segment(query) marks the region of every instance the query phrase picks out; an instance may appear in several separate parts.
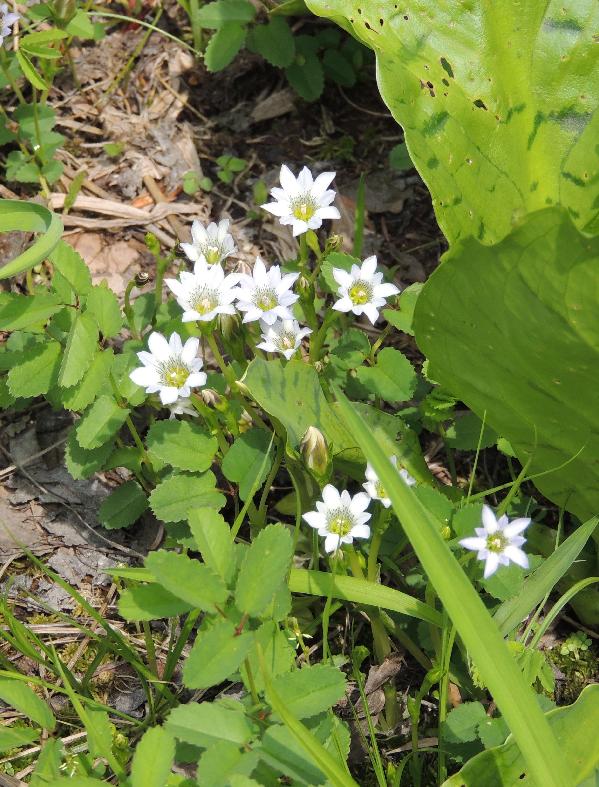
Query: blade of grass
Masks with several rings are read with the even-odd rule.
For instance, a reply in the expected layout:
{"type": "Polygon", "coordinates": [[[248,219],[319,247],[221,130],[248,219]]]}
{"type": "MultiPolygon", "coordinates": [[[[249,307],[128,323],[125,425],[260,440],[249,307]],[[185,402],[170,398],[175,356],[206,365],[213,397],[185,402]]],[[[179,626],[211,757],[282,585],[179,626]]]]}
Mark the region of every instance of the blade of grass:
{"type": "Polygon", "coordinates": [[[551,609],[542,622],[532,639],[530,647],[535,648],[545,632],[559,613],[570,601],[578,592],[591,585],[599,582],[599,577],[588,577],[578,582],[571,587],[561,597],[551,609]]]}
{"type": "Polygon", "coordinates": [[[336,576],[320,571],[292,568],[288,582],[289,588],[292,592],[321,596],[326,598],[330,595],[335,598],[384,609],[400,613],[423,620],[437,626],[442,626],[442,617],[440,613],[428,605],[406,594],[379,584],[346,576],[336,576]]]}
{"type": "Polygon", "coordinates": [[[567,762],[545,717],[538,706],[535,696],[510,653],[500,632],[473,586],[440,534],[438,524],[412,491],[398,475],[389,459],[395,450],[391,441],[378,431],[375,436],[341,391],[336,390],[340,414],[380,479],[423,567],[479,670],[484,681],[505,718],[535,781],[545,787],[564,787],[574,784],[575,764],[567,762]]]}
{"type": "Polygon", "coordinates": [[[354,237],[352,254],[356,257],[360,257],[362,252],[365,217],[365,176],[361,173],[358,185],[356,200],[354,227],[354,237]]]}
{"type": "Polygon", "coordinates": [[[592,517],[569,536],[524,582],[521,592],[516,596],[502,603],[494,615],[495,622],[504,635],[508,635],[535,607],[563,576],[568,570],[581,551],[597,525],[599,517],[592,517]]]}

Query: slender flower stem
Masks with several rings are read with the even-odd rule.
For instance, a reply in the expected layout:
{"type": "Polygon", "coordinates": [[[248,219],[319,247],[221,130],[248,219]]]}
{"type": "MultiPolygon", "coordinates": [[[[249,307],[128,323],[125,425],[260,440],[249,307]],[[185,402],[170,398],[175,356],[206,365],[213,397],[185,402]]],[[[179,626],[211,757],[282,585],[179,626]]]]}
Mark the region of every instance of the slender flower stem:
{"type": "Polygon", "coordinates": [[[317,331],[310,336],[310,362],[313,364],[319,360],[320,358],[322,347],[328,331],[340,314],[337,310],[331,309],[326,315],[322,325],[317,331]]]}
{"type": "Polygon", "coordinates": [[[380,506],[379,511],[372,526],[373,536],[370,545],[367,566],[367,572],[368,580],[372,582],[376,581],[378,570],[377,563],[380,546],[382,542],[383,535],[386,529],[390,516],[390,510],[380,506]]]}
{"type": "Polygon", "coordinates": [[[208,424],[217,440],[223,458],[230,448],[217,417],[204,402],[199,394],[192,392],[191,401],[194,407],[202,416],[208,424]]]}
{"type": "Polygon", "coordinates": [[[259,517],[263,525],[266,523],[266,514],[268,494],[282,463],[284,456],[284,440],[278,437],[276,445],[276,452],[274,461],[263,488],[258,508],[259,517]]]}
{"type": "Polygon", "coordinates": [[[438,741],[438,783],[441,784],[446,780],[447,772],[445,753],[442,740],[444,724],[447,714],[449,678],[449,667],[456,633],[456,629],[450,622],[446,612],[444,610],[443,615],[443,628],[441,662],[441,676],[439,684],[438,741]]]}
{"type": "Polygon", "coordinates": [[[134,322],[134,314],[130,298],[132,290],[136,285],[135,279],[131,279],[128,283],[124,295],[124,311],[127,321],[129,329],[134,339],[141,340],[141,334],[137,329],[134,322]]]}

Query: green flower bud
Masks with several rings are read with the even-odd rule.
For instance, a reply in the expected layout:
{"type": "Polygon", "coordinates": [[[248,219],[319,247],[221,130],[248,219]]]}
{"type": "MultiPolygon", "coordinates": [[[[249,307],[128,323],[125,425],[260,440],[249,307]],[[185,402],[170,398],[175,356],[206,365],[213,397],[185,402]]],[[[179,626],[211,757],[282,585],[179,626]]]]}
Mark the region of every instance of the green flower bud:
{"type": "Polygon", "coordinates": [[[330,253],[338,251],[341,249],[343,242],[343,237],[337,234],[333,234],[328,237],[326,242],[324,254],[325,256],[330,253]]]}
{"type": "Polygon", "coordinates": [[[311,426],[306,432],[300,444],[300,449],[303,460],[307,468],[313,472],[318,477],[324,477],[327,473],[329,467],[330,461],[329,453],[326,441],[321,431],[315,427],[311,426]]]}

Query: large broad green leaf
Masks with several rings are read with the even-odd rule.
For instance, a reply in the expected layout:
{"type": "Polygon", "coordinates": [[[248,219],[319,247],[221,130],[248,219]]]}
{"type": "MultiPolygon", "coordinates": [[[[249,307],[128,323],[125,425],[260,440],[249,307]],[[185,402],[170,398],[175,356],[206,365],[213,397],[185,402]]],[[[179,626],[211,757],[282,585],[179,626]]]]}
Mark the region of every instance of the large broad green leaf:
{"type": "Polygon", "coordinates": [[[450,0],[408,0],[398,4],[383,0],[306,0],[311,11],[334,19],[375,51],[379,88],[394,117],[403,127],[410,156],[431,191],[439,223],[450,242],[471,234],[489,245],[508,234],[514,222],[527,213],[560,203],[569,208],[579,227],[598,227],[599,157],[596,145],[599,131],[599,50],[595,38],[599,24],[599,5],[593,0],[564,1],[560,0],[505,0],[501,2],[450,0]]]}
{"type": "Polygon", "coordinates": [[[57,215],[40,205],[33,203],[14,200],[0,200],[0,232],[17,231],[41,233],[40,237],[24,252],[17,257],[0,268],[0,279],[4,279],[18,274],[33,267],[43,261],[53,250],[61,238],[63,227],[61,222],[57,215]]]}
{"type": "Polygon", "coordinates": [[[599,390],[596,377],[599,366],[599,327],[596,304],[599,291],[599,238],[591,239],[580,234],[562,210],[550,209],[532,215],[499,244],[490,249],[470,238],[456,245],[425,285],[416,306],[415,323],[417,342],[430,361],[430,375],[464,402],[500,434],[508,439],[522,463],[532,456],[531,473],[556,469],[535,480],[543,494],[586,520],[599,510],[599,390]]]}
{"type": "Polygon", "coordinates": [[[137,745],[131,767],[131,781],[132,787],[162,787],[167,783],[175,755],[175,743],[173,738],[164,728],[157,726],[147,730],[137,745]]]}
{"type": "Polygon", "coordinates": [[[240,746],[245,744],[250,738],[252,734],[252,728],[241,704],[236,708],[230,704],[226,707],[217,703],[205,702],[199,703],[191,702],[185,705],[181,705],[170,712],[165,723],[166,729],[178,739],[196,746],[207,747],[219,741],[229,741],[240,746]]]}
{"type": "MultiPolygon", "coordinates": [[[[599,739],[596,733],[599,723],[599,685],[587,686],[573,705],[556,709],[548,712],[546,717],[568,761],[574,764],[571,783],[578,785],[595,785],[594,773],[599,764],[599,739]]],[[[503,787],[507,785],[536,785],[514,740],[511,736],[505,744],[481,753],[473,758],[456,774],[444,782],[444,787],[503,787]]]]}

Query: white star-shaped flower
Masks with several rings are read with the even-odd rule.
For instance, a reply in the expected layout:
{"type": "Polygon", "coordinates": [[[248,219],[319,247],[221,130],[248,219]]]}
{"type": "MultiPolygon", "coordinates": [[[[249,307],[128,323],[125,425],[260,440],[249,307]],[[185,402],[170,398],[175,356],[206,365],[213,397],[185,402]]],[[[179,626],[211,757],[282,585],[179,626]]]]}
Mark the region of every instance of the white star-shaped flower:
{"type": "Polygon", "coordinates": [[[280,353],[288,360],[290,359],[300,346],[303,338],[313,332],[307,327],[301,328],[297,320],[277,320],[272,326],[261,320],[260,325],[262,333],[262,342],[255,346],[267,352],[280,353]]]}
{"type": "Polygon", "coordinates": [[[490,577],[500,565],[508,565],[510,560],[523,568],[528,568],[529,564],[527,555],[520,547],[525,543],[526,539],[520,535],[531,522],[531,518],[517,518],[510,523],[506,515],[502,515],[498,520],[489,506],[483,505],[482,520],[483,527],[475,529],[476,537],[470,537],[459,540],[460,545],[467,549],[477,551],[477,559],[485,560],[484,579],[490,577]]]}
{"type": "Polygon", "coordinates": [[[340,493],[333,485],[327,484],[322,491],[322,501],[316,501],[316,510],[304,514],[303,518],[309,526],[318,530],[318,535],[325,537],[324,549],[327,553],[334,552],[343,544],[351,544],[354,538],[370,538],[370,527],[365,524],[371,517],[371,513],[365,513],[371,499],[364,493],[360,492],[352,497],[346,490],[340,493]]]}
{"type": "Polygon", "coordinates": [[[193,262],[197,262],[203,257],[209,265],[219,264],[237,250],[232,236],[228,231],[230,223],[228,219],[223,219],[217,224],[213,221],[205,228],[199,221],[194,220],[191,227],[192,243],[181,243],[181,248],[189,259],[193,262]]]}
{"type": "Polygon", "coordinates": [[[379,309],[386,304],[386,298],[397,294],[401,290],[393,284],[382,282],[383,276],[382,272],[376,272],[377,262],[376,256],[370,256],[359,266],[353,264],[350,272],[337,268],[333,268],[333,276],[339,285],[338,294],[342,297],[332,305],[337,311],[347,312],[351,311],[358,316],[365,313],[373,325],[379,317],[379,309]]]}
{"type": "Polygon", "coordinates": [[[201,371],[203,360],[197,357],[199,342],[198,337],[190,337],[183,345],[178,334],[173,332],[168,341],[161,333],[153,332],[148,339],[149,352],[143,351],[137,353],[139,359],[144,365],[133,370],[130,374],[131,381],[145,388],[147,393],[158,393],[163,406],[173,404],[179,399],[189,399],[192,388],[205,385],[208,376],[201,371]]]}
{"type": "Polygon", "coordinates": [[[280,266],[276,265],[272,266],[267,270],[262,259],[258,255],[251,275],[245,274],[239,274],[239,286],[237,290],[237,308],[245,313],[243,319],[244,323],[261,320],[268,325],[273,325],[277,319],[292,320],[293,316],[290,308],[300,297],[292,292],[292,287],[300,273],[289,273],[282,276],[280,266]]]}
{"type": "Polygon", "coordinates": [[[261,207],[279,218],[281,224],[287,225],[291,224],[294,237],[304,233],[310,229],[314,230],[320,227],[324,219],[340,219],[340,214],[338,209],[331,205],[335,197],[335,191],[328,188],[337,173],[331,172],[323,172],[314,179],[312,173],[307,167],[303,167],[297,178],[286,165],[281,165],[280,178],[281,187],[276,187],[271,190],[271,194],[275,201],[264,204],[261,207]]]}
{"type": "Polygon", "coordinates": [[[226,274],[220,264],[208,265],[204,258],[195,263],[193,274],[184,270],[180,275],[180,279],[166,279],[165,283],[171,289],[183,311],[182,322],[197,321],[210,321],[220,314],[235,314],[234,302],[237,291],[236,286],[240,278],[238,274],[226,274]]]}
{"type": "Polygon", "coordinates": [[[4,38],[10,36],[14,24],[19,20],[21,15],[17,13],[9,12],[8,4],[4,3],[0,5],[0,47],[3,43],[4,38]]]}
{"type": "MultiPolygon", "coordinates": [[[[379,500],[385,508],[389,508],[391,504],[391,500],[388,496],[377,475],[370,463],[368,463],[365,471],[366,481],[362,486],[373,500],[379,500]]],[[[398,471],[399,477],[409,486],[415,485],[416,481],[405,468],[400,467],[398,471]]],[[[391,463],[397,470],[397,465],[398,461],[397,456],[393,455],[390,458],[391,463]]]]}

